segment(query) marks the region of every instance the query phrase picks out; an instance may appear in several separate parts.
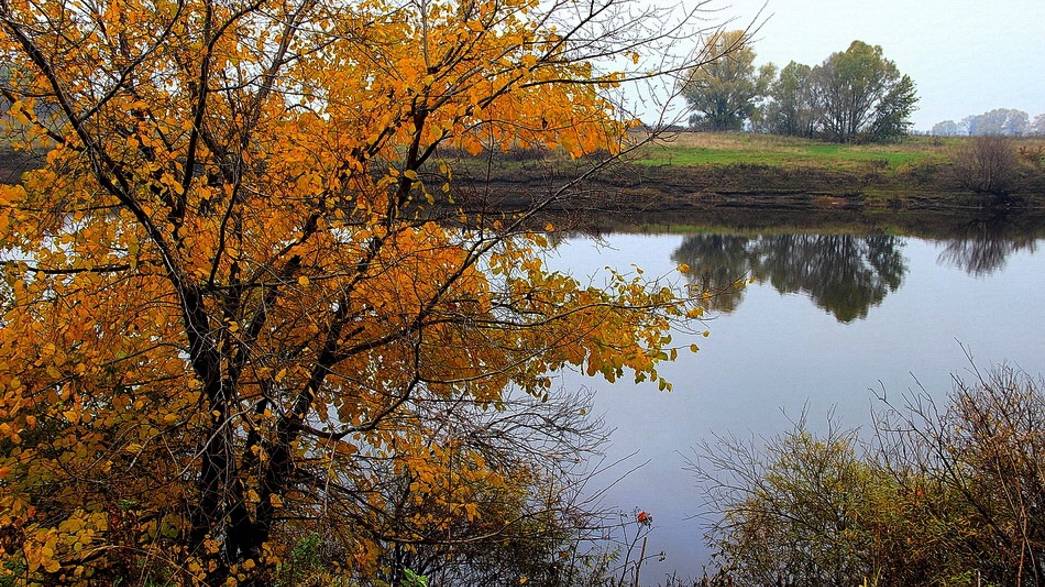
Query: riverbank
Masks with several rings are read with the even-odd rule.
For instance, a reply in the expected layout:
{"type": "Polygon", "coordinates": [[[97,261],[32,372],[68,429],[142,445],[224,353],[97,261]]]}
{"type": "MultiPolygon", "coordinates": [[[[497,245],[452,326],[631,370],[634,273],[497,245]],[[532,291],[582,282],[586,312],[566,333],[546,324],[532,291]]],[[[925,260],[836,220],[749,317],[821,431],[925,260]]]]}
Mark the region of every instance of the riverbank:
{"type": "MultiPolygon", "coordinates": [[[[572,188],[549,208],[561,211],[625,213],[670,213],[724,210],[815,211],[857,210],[871,212],[918,211],[1045,210],[1045,138],[1021,139],[1012,143],[1018,164],[1012,190],[1005,196],[976,193],[963,187],[954,174],[955,156],[971,138],[914,137],[894,145],[839,145],[799,138],[735,133],[679,132],[637,149],[623,161],[606,167],[572,188]]],[[[557,154],[528,151],[475,157],[449,152],[443,160],[452,165],[459,193],[454,203],[469,210],[506,211],[525,209],[594,167],[600,160],[596,157],[571,160],[557,154]]],[[[39,164],[39,156],[0,150],[0,182],[16,183],[21,174],[39,164]]]]}
{"type": "MultiPolygon", "coordinates": [[[[639,150],[637,158],[640,163],[651,165],[754,165],[772,167],[805,168],[830,168],[853,171],[871,170],[902,171],[908,167],[931,163],[947,162],[955,151],[966,139],[954,138],[910,137],[900,143],[882,144],[839,144],[798,137],[738,132],[699,132],[681,131],[667,134],[639,150]]],[[[647,138],[646,134],[634,132],[630,135],[635,141],[647,138]]]]}
{"type": "MultiPolygon", "coordinates": [[[[891,145],[841,145],[796,138],[736,133],[701,133],[681,132],[640,148],[629,155],[628,160],[605,169],[555,203],[557,208],[577,210],[606,209],[613,211],[691,211],[717,209],[796,210],[922,210],[945,211],[991,208],[1045,209],[1045,139],[1022,139],[1012,144],[1017,163],[1012,191],[1004,196],[976,193],[963,187],[954,174],[955,157],[973,139],[913,137],[903,143],[891,145]]],[[[491,160],[456,156],[452,161],[460,179],[480,194],[470,202],[512,209],[525,207],[593,166],[598,159],[569,160],[553,155],[525,152],[497,155],[491,160]]]]}
{"type": "Polygon", "coordinates": [[[1006,239],[1023,241],[1045,239],[1045,211],[1010,210],[992,211],[959,210],[939,211],[911,210],[775,210],[713,209],[705,211],[598,215],[588,216],[565,213],[542,214],[542,220],[551,222],[560,229],[593,235],[617,233],[634,234],[680,234],[687,235],[709,233],[743,236],[785,234],[853,235],[885,234],[939,241],[972,238],[988,240],[1006,239]]]}

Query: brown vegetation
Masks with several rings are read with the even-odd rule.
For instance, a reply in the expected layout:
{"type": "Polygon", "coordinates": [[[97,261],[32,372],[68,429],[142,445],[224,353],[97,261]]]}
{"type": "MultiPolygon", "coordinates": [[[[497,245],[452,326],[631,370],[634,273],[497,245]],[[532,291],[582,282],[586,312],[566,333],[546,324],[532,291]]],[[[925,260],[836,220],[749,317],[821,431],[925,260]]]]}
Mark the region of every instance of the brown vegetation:
{"type": "Polygon", "coordinates": [[[937,404],[923,391],[900,406],[889,405],[876,417],[874,440],[862,441],[857,432],[830,428],[824,436],[814,436],[801,421],[789,434],[769,440],[763,449],[731,438],[703,448],[693,468],[708,485],[712,504],[722,517],[712,528],[708,540],[717,548],[723,576],[742,584],[808,585],[865,583],[879,585],[946,584],[1041,585],[1045,583],[1045,392],[1043,382],[1007,366],[982,374],[975,371],[971,380],[957,379],[948,405],[937,404]]]}
{"type": "Polygon", "coordinates": [[[1010,140],[999,136],[982,136],[963,143],[958,149],[953,158],[953,172],[958,184],[964,188],[979,193],[998,195],[1008,195],[1013,190],[1018,179],[1018,162],[1015,149],[1010,140]]]}

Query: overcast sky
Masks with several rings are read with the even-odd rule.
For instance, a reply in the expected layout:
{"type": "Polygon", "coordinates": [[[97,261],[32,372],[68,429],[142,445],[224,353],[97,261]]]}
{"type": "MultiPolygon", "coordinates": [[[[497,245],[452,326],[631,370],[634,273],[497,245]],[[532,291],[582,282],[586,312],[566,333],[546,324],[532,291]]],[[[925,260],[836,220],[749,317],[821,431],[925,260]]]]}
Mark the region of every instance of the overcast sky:
{"type": "MultiPolygon", "coordinates": [[[[832,52],[845,49],[855,39],[882,46],[887,57],[895,61],[902,72],[911,75],[918,87],[920,102],[914,120],[916,129],[926,130],[941,120],[961,118],[999,107],[1022,109],[1034,116],[1045,111],[1045,0],[769,0],[764,15],[769,17],[755,40],[758,63],[771,61],[781,66],[792,60],[812,65],[820,62],[832,52]]],[[[723,16],[735,16],[737,25],[744,24],[755,16],[765,0],[719,0],[723,16]]]]}

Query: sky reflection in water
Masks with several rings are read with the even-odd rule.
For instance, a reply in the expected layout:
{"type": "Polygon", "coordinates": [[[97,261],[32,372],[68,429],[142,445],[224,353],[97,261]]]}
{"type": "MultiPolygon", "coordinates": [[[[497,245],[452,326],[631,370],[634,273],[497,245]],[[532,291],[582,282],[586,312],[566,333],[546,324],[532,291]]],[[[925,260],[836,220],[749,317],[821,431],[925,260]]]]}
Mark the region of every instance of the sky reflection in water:
{"type": "Polygon", "coordinates": [[[678,361],[660,370],[675,386],[674,393],[657,392],[655,385],[595,380],[564,372],[560,381],[566,389],[595,388],[596,410],[615,431],[605,453],[610,460],[637,453],[628,463],[650,462],[612,487],[607,500],[627,512],[638,507],[653,514],[655,527],[648,550],[668,554],[664,562],[651,561],[643,570],[644,582],[655,583],[673,571],[696,576],[709,559],[700,520],[702,495],[692,476],[683,470],[685,459],[702,440],[725,434],[756,438],[781,433],[805,410],[812,429],[823,428],[830,412],[843,427],[867,426],[877,393],[896,398],[919,383],[938,398],[950,391],[950,374],[969,368],[962,346],[968,346],[979,366],[1006,360],[1032,373],[1045,372],[1045,302],[1045,254],[1039,254],[1036,237],[1003,234],[987,226],[973,226],[951,239],[931,240],[882,234],[717,233],[645,235],[613,234],[597,239],[574,237],[562,243],[548,258],[553,267],[601,284],[606,267],[642,266],[647,275],[664,275],[699,292],[715,292],[709,339],[676,335],[678,345],[700,344],[698,354],[681,353],[678,361]],[[691,266],[686,280],[674,270],[679,262],[691,266]],[[755,282],[741,289],[732,283],[751,276],[755,282]]]}

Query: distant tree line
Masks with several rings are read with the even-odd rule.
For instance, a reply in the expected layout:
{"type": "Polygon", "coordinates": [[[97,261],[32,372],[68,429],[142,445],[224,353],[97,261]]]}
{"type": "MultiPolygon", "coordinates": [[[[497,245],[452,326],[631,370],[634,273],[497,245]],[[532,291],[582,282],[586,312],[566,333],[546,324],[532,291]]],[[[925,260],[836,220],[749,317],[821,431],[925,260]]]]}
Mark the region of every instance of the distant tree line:
{"type": "Polygon", "coordinates": [[[693,113],[689,120],[691,127],[702,130],[726,131],[747,129],[760,132],[825,139],[843,143],[892,141],[909,134],[912,124],[910,119],[918,100],[914,82],[909,76],[901,73],[894,62],[886,58],[880,46],[854,41],[846,51],[833,53],[819,65],[811,66],[792,61],[778,72],[777,67],[769,63],[756,69],[754,62],[756,56],[745,31],[729,31],[718,34],[709,41],[713,51],[724,57],[691,72],[685,93],[693,113]]]}
{"type": "Polygon", "coordinates": [[[1032,121],[1029,114],[1025,111],[1014,109],[999,108],[977,115],[968,116],[959,122],[951,120],[942,121],[933,126],[931,132],[933,136],[1045,136],[1045,113],[1037,115],[1032,121]]]}

